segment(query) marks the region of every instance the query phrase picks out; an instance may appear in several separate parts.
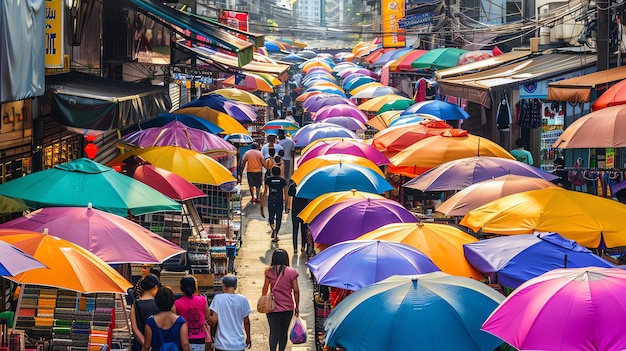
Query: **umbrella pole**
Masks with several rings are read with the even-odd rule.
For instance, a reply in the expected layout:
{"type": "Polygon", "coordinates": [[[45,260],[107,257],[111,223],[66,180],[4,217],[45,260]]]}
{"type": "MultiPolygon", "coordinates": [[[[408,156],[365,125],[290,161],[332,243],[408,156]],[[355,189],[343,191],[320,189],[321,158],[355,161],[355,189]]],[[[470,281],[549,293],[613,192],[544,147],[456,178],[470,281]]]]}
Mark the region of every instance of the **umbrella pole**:
{"type": "Polygon", "coordinates": [[[19,313],[21,305],[25,287],[26,286],[25,284],[21,284],[20,287],[20,291],[16,307],[16,311],[13,320],[12,331],[16,330],[16,326],[19,313]]]}
{"type": "Polygon", "coordinates": [[[121,303],[122,309],[124,313],[125,318],[125,323],[127,327],[128,331],[129,340],[131,340],[131,344],[130,347],[132,347],[132,328],[128,317],[126,317],[127,306],[125,302],[125,298],[124,298],[123,294],[115,294],[119,296],[121,303]]]}
{"type": "Polygon", "coordinates": [[[564,256],[564,259],[563,268],[567,268],[567,264],[568,256],[566,253],[564,256]]]}

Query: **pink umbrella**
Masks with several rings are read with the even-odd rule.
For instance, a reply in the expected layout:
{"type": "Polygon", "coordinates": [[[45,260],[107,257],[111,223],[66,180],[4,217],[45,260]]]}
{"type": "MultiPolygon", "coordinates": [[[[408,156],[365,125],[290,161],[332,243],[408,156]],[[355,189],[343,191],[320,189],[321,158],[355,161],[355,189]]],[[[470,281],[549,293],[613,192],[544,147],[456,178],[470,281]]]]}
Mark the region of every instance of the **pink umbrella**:
{"type": "Polygon", "coordinates": [[[311,147],[301,155],[297,162],[298,166],[310,159],[321,155],[338,154],[344,154],[362,157],[366,158],[378,165],[384,165],[389,163],[388,158],[381,152],[371,145],[362,142],[357,140],[342,139],[336,140],[320,141],[311,147]]]}
{"type": "Polygon", "coordinates": [[[626,271],[616,268],[583,267],[585,268],[556,269],[523,283],[490,315],[481,328],[498,337],[519,350],[549,350],[553,351],[564,350],[626,350],[626,334],[623,327],[626,323],[626,305],[623,301],[626,291],[626,271]]]}
{"type": "Polygon", "coordinates": [[[323,120],[321,122],[336,124],[345,128],[353,131],[366,129],[366,126],[359,120],[353,117],[346,117],[348,116],[343,117],[330,117],[323,120]]]}
{"type": "Polygon", "coordinates": [[[39,209],[24,216],[0,225],[0,228],[11,228],[42,232],[47,228],[50,234],[74,243],[88,250],[109,264],[130,263],[149,263],[156,264],[185,251],[178,246],[137,224],[125,218],[89,207],[51,207],[39,209]]]}
{"type": "Polygon", "coordinates": [[[235,147],[220,137],[205,131],[188,127],[178,120],[174,120],[161,127],[149,128],[137,131],[125,136],[122,140],[127,143],[141,147],[160,146],[177,146],[202,153],[210,151],[236,151],[235,147]]]}
{"type": "Polygon", "coordinates": [[[363,123],[365,123],[369,120],[367,116],[359,109],[355,105],[351,104],[339,104],[335,105],[328,105],[321,108],[312,116],[313,120],[318,121],[322,121],[327,118],[334,117],[351,117],[356,119],[363,123]]]}
{"type": "Polygon", "coordinates": [[[357,139],[359,138],[353,131],[335,124],[329,123],[320,122],[316,123],[310,124],[301,128],[292,136],[296,147],[303,147],[308,145],[317,140],[327,138],[336,138],[357,139]]]}
{"type": "Polygon", "coordinates": [[[316,97],[319,95],[314,95],[306,99],[302,106],[306,111],[311,112],[316,112],[323,108],[327,106],[344,105],[350,105],[354,106],[354,103],[350,99],[339,96],[324,96],[316,97]]]}
{"type": "Polygon", "coordinates": [[[351,75],[358,74],[369,76],[373,78],[380,79],[379,75],[374,72],[364,68],[348,68],[346,69],[341,71],[340,76],[341,78],[345,79],[349,76],[351,75]]]}

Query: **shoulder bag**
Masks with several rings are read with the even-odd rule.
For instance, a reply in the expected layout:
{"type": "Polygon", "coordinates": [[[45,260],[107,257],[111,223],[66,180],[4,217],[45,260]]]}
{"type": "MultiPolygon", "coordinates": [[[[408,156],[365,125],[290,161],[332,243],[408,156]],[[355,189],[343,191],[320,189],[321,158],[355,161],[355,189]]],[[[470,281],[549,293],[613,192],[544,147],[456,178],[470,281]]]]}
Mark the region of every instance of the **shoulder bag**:
{"type": "MultiPolygon", "coordinates": [[[[257,303],[257,311],[261,313],[268,313],[273,312],[275,308],[275,304],[273,292],[272,293],[273,287],[267,295],[262,295],[259,299],[257,303]]],[[[279,275],[274,285],[274,287],[277,285],[284,272],[284,269],[279,275]]]]}

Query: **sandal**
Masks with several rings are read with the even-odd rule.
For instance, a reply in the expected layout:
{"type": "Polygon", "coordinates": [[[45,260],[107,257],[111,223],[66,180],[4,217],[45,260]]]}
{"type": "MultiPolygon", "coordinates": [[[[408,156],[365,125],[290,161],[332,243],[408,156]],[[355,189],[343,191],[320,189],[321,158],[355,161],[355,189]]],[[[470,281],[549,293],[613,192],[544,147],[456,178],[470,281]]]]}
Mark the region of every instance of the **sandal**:
{"type": "Polygon", "coordinates": [[[301,250],[299,251],[304,252],[306,251],[306,248],[305,247],[301,247],[301,250]]]}

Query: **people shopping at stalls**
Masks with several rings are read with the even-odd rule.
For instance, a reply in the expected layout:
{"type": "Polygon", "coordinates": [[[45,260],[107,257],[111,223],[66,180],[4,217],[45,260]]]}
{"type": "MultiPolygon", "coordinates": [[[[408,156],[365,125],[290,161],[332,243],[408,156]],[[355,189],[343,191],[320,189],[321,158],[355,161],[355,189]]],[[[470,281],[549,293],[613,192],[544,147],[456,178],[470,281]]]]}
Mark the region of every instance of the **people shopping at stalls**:
{"type": "Polygon", "coordinates": [[[212,344],[207,341],[206,334],[210,332],[205,326],[206,321],[209,317],[210,313],[206,297],[198,293],[198,287],[196,278],[190,275],[181,278],[180,289],[184,295],[175,301],[173,312],[178,314],[184,318],[187,322],[188,335],[191,351],[210,351],[212,344]]]}
{"type": "Polygon", "coordinates": [[[272,241],[275,242],[279,241],[278,235],[281,225],[283,208],[288,214],[290,208],[288,203],[287,186],[285,180],[280,175],[281,170],[277,166],[271,169],[272,176],[266,179],[264,190],[261,202],[260,211],[261,216],[265,218],[264,209],[263,209],[267,199],[268,213],[268,221],[272,230],[272,241]]]}
{"type": "Polygon", "coordinates": [[[215,351],[244,350],[246,347],[251,348],[252,344],[250,322],[249,316],[252,311],[247,298],[235,292],[237,288],[237,276],[230,274],[222,277],[222,283],[223,293],[215,295],[210,306],[211,316],[209,320],[209,325],[216,330],[214,342],[215,351]]]}
{"type": "Polygon", "coordinates": [[[516,147],[516,148],[510,151],[511,155],[515,157],[515,159],[521,162],[531,165],[533,165],[534,161],[533,160],[532,155],[529,151],[525,149],[526,144],[524,140],[520,138],[519,138],[515,141],[516,147]]]}
{"type": "Polygon", "coordinates": [[[140,351],[145,341],[145,327],[147,318],[161,311],[160,310],[155,301],[155,295],[161,285],[159,279],[154,275],[150,274],[142,279],[141,282],[142,295],[132,304],[130,312],[130,320],[133,337],[133,342],[134,346],[133,350],[140,351]]]}
{"type": "Polygon", "coordinates": [[[184,318],[172,312],[175,300],[172,290],[168,287],[160,287],[155,295],[155,301],[160,311],[147,319],[145,331],[145,341],[141,351],[160,350],[165,349],[164,345],[170,343],[176,344],[177,350],[190,351],[190,346],[188,338],[188,331],[187,324],[184,318]]]}

